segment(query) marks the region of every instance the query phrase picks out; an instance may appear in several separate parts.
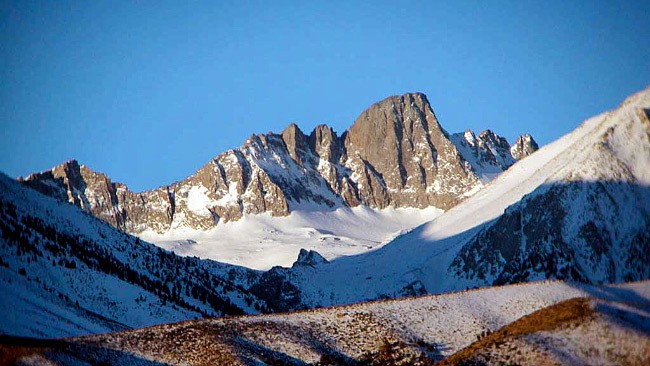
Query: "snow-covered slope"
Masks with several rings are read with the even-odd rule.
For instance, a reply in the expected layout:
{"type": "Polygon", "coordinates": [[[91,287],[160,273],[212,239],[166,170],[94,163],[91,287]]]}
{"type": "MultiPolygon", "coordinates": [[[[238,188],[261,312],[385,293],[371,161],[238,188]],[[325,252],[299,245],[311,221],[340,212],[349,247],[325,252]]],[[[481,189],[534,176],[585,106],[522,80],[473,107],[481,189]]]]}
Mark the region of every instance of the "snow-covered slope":
{"type": "Polygon", "coordinates": [[[367,252],[379,248],[399,235],[440,215],[444,211],[431,207],[425,209],[411,208],[386,208],[381,210],[362,206],[352,208],[344,206],[335,210],[313,211],[296,210],[285,217],[274,217],[268,214],[248,215],[237,221],[219,224],[215,228],[203,231],[186,228],[168,231],[164,235],[149,231],[138,234],[141,238],[183,256],[197,256],[257,269],[266,270],[278,265],[288,267],[292,265],[301,249],[315,250],[329,260],[344,256],[367,252]]]}
{"type": "MultiPolygon", "coordinates": [[[[405,364],[428,365],[433,361],[453,354],[476,340],[479,335],[495,331],[524,316],[569,299],[587,298],[612,307],[634,320],[618,327],[630,330],[648,323],[650,319],[650,283],[646,281],[615,286],[592,286],[550,281],[483,289],[457,293],[406,299],[375,302],[286,314],[227,318],[184,322],[125,332],[85,337],[73,340],[63,347],[47,353],[34,348],[32,359],[66,360],[66,364],[81,364],[82,360],[104,361],[109,359],[112,364],[180,364],[243,365],[264,364],[301,365],[329,360],[330,364],[405,364]]],[[[642,336],[640,346],[647,345],[648,339],[642,336]]]]}
{"type": "Polygon", "coordinates": [[[648,118],[650,106],[650,88],[627,99],[618,109],[589,119],[574,131],[519,162],[471,197],[432,221],[399,237],[384,247],[371,253],[343,258],[319,266],[288,269],[275,268],[265,275],[270,281],[293,285],[301,293],[292,292],[297,302],[311,306],[348,303],[362,300],[425,293],[435,293],[472,287],[549,278],[561,278],[585,281],[606,282],[648,278],[650,274],[650,123],[648,118]]]}
{"type": "Polygon", "coordinates": [[[194,258],[178,256],[122,232],[73,206],[43,195],[0,173],[0,318],[0,333],[15,335],[45,337],[57,337],[118,330],[214,315],[253,313],[268,310],[265,303],[246,290],[259,278],[260,273],[249,269],[194,258]]]}

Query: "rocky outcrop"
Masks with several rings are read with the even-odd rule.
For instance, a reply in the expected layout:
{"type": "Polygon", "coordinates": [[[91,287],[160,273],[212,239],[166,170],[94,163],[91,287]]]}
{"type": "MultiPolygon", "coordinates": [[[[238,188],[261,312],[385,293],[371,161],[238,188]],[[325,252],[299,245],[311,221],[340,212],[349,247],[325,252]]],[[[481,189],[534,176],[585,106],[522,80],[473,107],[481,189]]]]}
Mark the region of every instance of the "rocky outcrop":
{"type": "Polygon", "coordinates": [[[301,249],[297,259],[291,267],[308,266],[314,267],[316,266],[328,263],[328,261],[317,252],[312,250],[301,249]]]}
{"type": "MultiPolygon", "coordinates": [[[[227,151],[217,156],[191,176],[179,182],[141,193],[132,192],[123,184],[111,182],[109,178],[73,161],[69,161],[48,171],[31,175],[22,182],[42,192],[77,205],[86,211],[119,228],[132,233],[138,233],[149,230],[160,233],[182,226],[205,231],[221,221],[239,220],[245,214],[269,213],[274,216],[288,215],[291,210],[307,207],[311,209],[330,209],[344,205],[350,206],[365,205],[379,208],[392,207],[437,207],[448,210],[482,185],[481,163],[488,162],[496,167],[495,174],[515,163],[506,140],[488,130],[470,142],[460,144],[441,127],[425,95],[418,93],[411,93],[400,96],[393,96],[375,104],[362,113],[348,131],[339,136],[332,128],[320,124],[308,136],[294,123],[279,134],[251,135],[240,148],[227,151]],[[484,155],[484,160],[473,159],[473,151],[484,155]],[[493,157],[484,154],[492,151],[498,151],[493,157]]],[[[530,139],[519,142],[518,155],[524,155],[533,151],[534,140],[530,139]]]]}
{"type": "Polygon", "coordinates": [[[425,95],[417,93],[391,97],[372,106],[361,115],[343,138],[345,153],[342,161],[351,171],[351,180],[355,183],[359,197],[362,203],[382,208],[390,205],[400,207],[420,207],[435,206],[446,210],[463,199],[462,195],[481,183],[463,160],[447,134],[442,128],[433,112],[425,95]]]}
{"type": "Polygon", "coordinates": [[[468,130],[463,133],[453,134],[451,138],[464,160],[469,163],[473,172],[485,183],[489,181],[521,159],[533,153],[538,150],[538,146],[531,136],[527,134],[519,137],[511,147],[505,138],[498,135],[490,130],[486,130],[480,133],[478,137],[470,130],[468,130]]]}
{"type": "Polygon", "coordinates": [[[511,155],[517,160],[519,160],[531,154],[540,148],[530,134],[526,134],[519,137],[516,141],[510,148],[511,155]]]}
{"type": "Polygon", "coordinates": [[[142,231],[146,229],[157,231],[162,231],[171,224],[175,212],[173,190],[168,186],[141,193],[130,192],[124,184],[112,182],[106,175],[94,171],[74,160],[70,160],[47,171],[33,174],[24,179],[18,179],[25,184],[53,197],[75,204],[87,212],[120,229],[130,231],[142,231]]]}

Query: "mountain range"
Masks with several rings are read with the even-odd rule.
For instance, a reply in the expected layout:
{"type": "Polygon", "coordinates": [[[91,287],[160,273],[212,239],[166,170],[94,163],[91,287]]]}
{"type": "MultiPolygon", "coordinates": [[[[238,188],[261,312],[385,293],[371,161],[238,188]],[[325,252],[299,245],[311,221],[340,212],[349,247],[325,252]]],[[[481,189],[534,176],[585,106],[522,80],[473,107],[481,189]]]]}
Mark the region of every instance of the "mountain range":
{"type": "Polygon", "coordinates": [[[138,194],[73,160],[46,171],[16,180],[0,175],[0,282],[2,289],[1,333],[23,336],[56,337],[121,330],[203,317],[291,311],[550,279],[584,283],[616,283],[650,279],[650,87],[626,99],[618,108],[587,120],[575,130],[540,149],[530,135],[522,135],[513,145],[491,131],[450,134],[441,127],[425,95],[416,93],[390,97],[370,107],[340,136],[323,124],[306,136],[294,123],[280,134],[253,135],[239,148],[222,153],[185,180],[138,194]],[[283,264],[272,253],[287,245],[296,259],[292,264],[261,270],[215,261],[212,255],[197,256],[222,230],[241,231],[241,236],[252,236],[246,250],[270,253],[266,264],[283,264]],[[148,236],[174,239],[156,246],[145,240],[148,236]],[[282,243],[282,230],[290,231],[297,243],[282,243]],[[269,252],[262,251],[271,239],[280,237],[269,252]],[[376,227],[381,236],[363,237],[376,227]],[[323,255],[312,248],[335,248],[323,255]]]}
{"type": "Polygon", "coordinates": [[[268,213],[273,216],[286,216],[297,209],[328,210],[342,206],[355,207],[361,205],[381,209],[391,206],[422,208],[433,206],[445,210],[452,207],[520,159],[533,153],[539,147],[530,135],[521,136],[511,147],[504,138],[487,129],[477,136],[472,131],[451,135],[441,127],[425,95],[416,92],[387,98],[364,111],[350,128],[339,136],[333,129],[325,125],[319,125],[307,136],[293,123],[279,134],[251,135],[242,146],[218,155],[192,175],[182,181],[140,193],[131,192],[124,184],[111,182],[110,178],[72,160],[44,172],[32,174],[20,181],[46,194],[71,203],[116,227],[133,234],[149,231],[161,233],[180,228],[205,230],[224,222],[239,220],[245,215],[268,213]]]}

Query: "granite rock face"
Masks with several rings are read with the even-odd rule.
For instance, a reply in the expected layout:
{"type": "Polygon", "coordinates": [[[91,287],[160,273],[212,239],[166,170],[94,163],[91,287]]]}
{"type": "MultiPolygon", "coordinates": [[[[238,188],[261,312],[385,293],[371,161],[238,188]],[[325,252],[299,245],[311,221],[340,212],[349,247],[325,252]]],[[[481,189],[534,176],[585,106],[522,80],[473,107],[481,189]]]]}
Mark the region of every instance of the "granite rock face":
{"type": "Polygon", "coordinates": [[[444,209],[448,209],[460,201],[465,193],[481,183],[462,158],[446,132],[442,128],[433,112],[425,95],[416,93],[392,97],[373,105],[361,115],[347,133],[343,135],[344,154],[342,163],[351,170],[351,179],[354,183],[359,198],[362,203],[381,208],[389,206],[404,207],[421,207],[434,206],[444,209]]]}
{"type": "Polygon", "coordinates": [[[52,170],[33,174],[24,179],[19,179],[25,184],[55,198],[72,203],[87,212],[118,228],[128,231],[142,231],[146,229],[157,231],[162,231],[171,224],[175,213],[174,200],[174,193],[170,186],[162,187],[153,190],[140,193],[131,192],[125,185],[113,182],[103,174],[95,172],[84,165],[80,165],[77,161],[71,160],[55,167],[52,170]]]}
{"type": "Polygon", "coordinates": [[[320,265],[330,263],[317,252],[313,250],[309,250],[301,249],[297,259],[294,263],[292,267],[301,266],[310,266],[314,267],[320,265]]]}
{"type": "Polygon", "coordinates": [[[348,131],[339,136],[333,129],[325,125],[318,125],[308,136],[294,123],[279,134],[271,133],[250,136],[241,147],[227,151],[214,158],[193,175],[179,182],[140,193],[130,191],[124,184],[112,182],[108,177],[74,161],[69,161],[48,171],[31,175],[20,181],[40,191],[76,205],[93,215],[127,232],[138,233],[149,231],[160,233],[182,227],[204,230],[215,226],[218,222],[238,220],[247,214],[269,213],[274,216],[286,216],[293,210],[302,208],[328,210],[338,207],[365,205],[378,208],[393,207],[436,207],[448,210],[485,183],[486,179],[481,173],[488,164],[494,176],[513,164],[517,159],[533,152],[538,147],[527,134],[511,148],[505,139],[487,130],[477,137],[459,139],[457,135],[450,136],[440,125],[425,95],[420,93],[410,93],[400,96],[393,96],[375,104],[362,113],[348,131]]]}

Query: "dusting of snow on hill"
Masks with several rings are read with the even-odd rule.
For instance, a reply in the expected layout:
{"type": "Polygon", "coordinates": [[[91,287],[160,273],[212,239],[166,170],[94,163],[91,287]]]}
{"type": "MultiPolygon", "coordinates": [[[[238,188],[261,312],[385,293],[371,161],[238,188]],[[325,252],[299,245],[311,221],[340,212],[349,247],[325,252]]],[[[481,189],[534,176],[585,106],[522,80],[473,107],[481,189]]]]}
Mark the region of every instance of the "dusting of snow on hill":
{"type": "MultiPolygon", "coordinates": [[[[341,364],[371,363],[382,364],[381,357],[386,356],[399,364],[425,365],[449,356],[469,345],[487,333],[493,332],[529,314],[570,299],[587,298],[612,307],[612,311],[625,311],[628,323],[618,326],[631,330],[649,322],[650,283],[646,281],[615,286],[591,286],[552,281],[536,283],[498,287],[448,294],[415,298],[374,302],[284,314],[226,318],[184,322],[125,332],[90,336],[71,341],[76,345],[47,355],[55,360],[63,359],[103,361],[109,359],[119,365],[138,361],[150,363],[239,365],[258,364],[311,364],[329,359],[341,364]]],[[[591,332],[591,336],[597,340],[598,332],[591,332]]]]}

